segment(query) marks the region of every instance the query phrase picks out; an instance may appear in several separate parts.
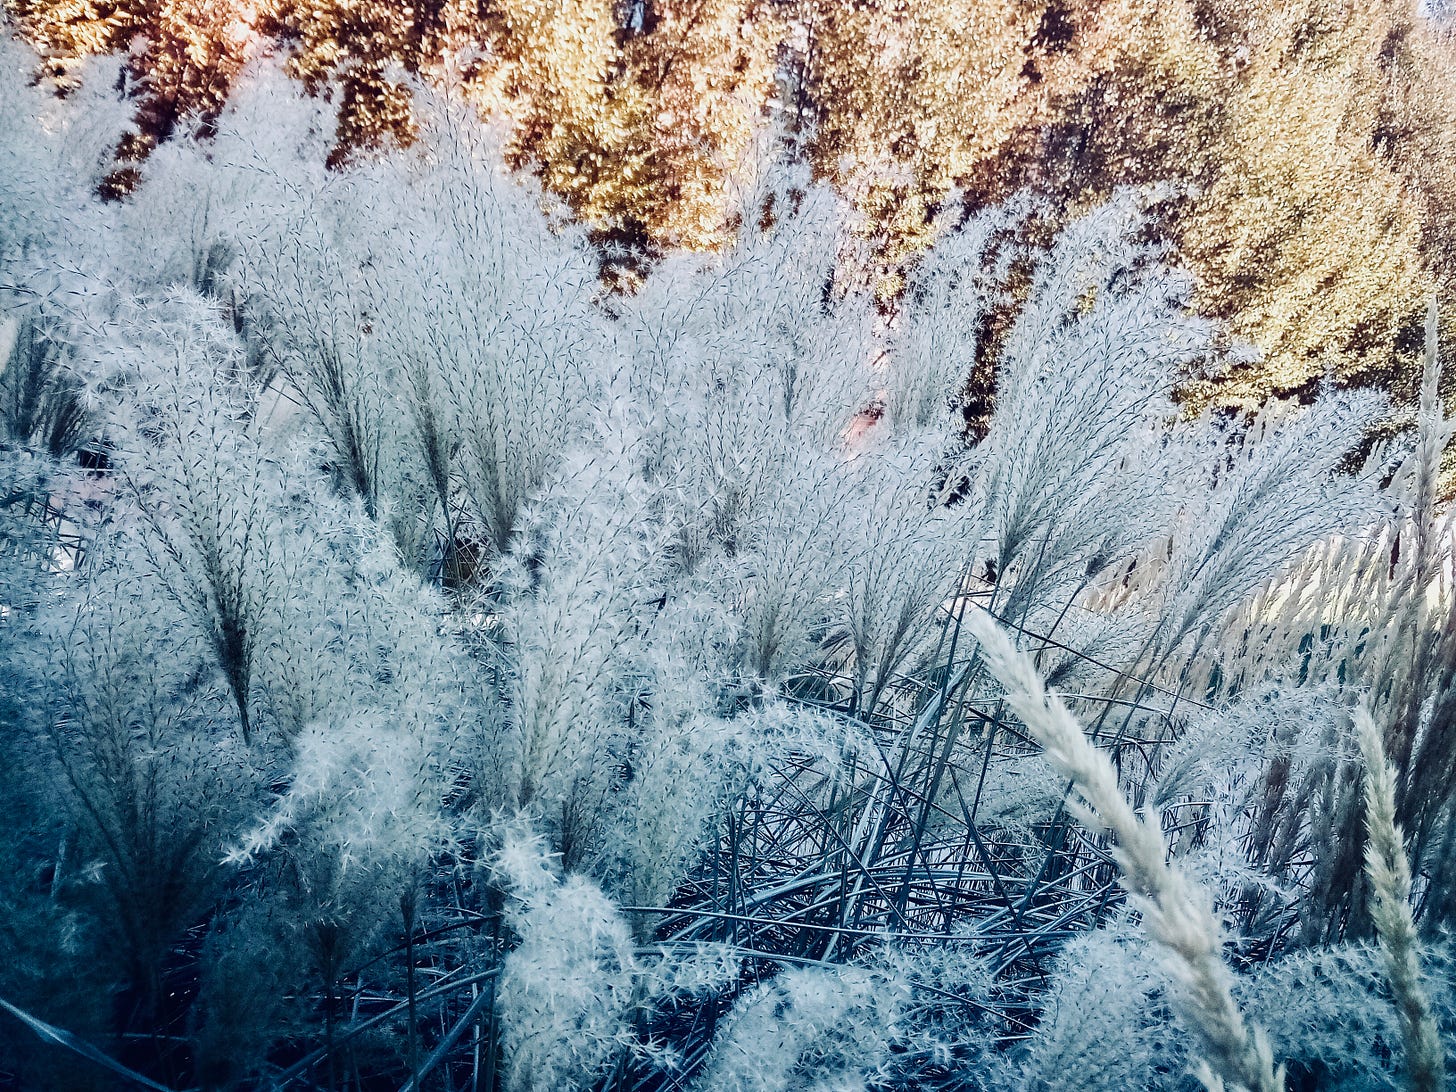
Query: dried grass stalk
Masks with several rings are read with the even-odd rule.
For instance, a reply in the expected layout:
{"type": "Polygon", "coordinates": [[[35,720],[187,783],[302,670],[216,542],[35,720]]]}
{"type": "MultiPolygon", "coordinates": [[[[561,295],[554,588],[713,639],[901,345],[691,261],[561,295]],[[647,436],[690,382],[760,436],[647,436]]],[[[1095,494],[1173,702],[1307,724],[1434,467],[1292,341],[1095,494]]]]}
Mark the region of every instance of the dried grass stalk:
{"type": "Polygon", "coordinates": [[[1274,1065],[1271,1049],[1261,1029],[1247,1025],[1232,996],[1230,971],[1221,959],[1219,929],[1206,897],[1182,872],[1168,863],[1166,843],[1159,826],[1141,820],[1121,791],[1112,761],[1091,742],[1060,698],[1048,691],[1029,657],[1016,650],[1001,629],[985,614],[966,618],[966,624],[980,642],[983,660],[1004,689],[1007,703],[1044,750],[1050,763],[1073,783],[1075,795],[1068,806],[1089,828],[1108,831],[1115,840],[1113,855],[1122,872],[1122,883],[1142,914],[1149,934],[1167,950],[1174,988],[1171,995],[1182,1019],[1201,1038],[1199,1075],[1207,1089],[1240,1088],[1255,1092],[1280,1092],[1284,1088],[1283,1069],[1274,1065]]]}
{"type": "Polygon", "coordinates": [[[1354,714],[1356,733],[1366,768],[1365,797],[1367,836],[1365,867],[1374,893],[1371,911],[1405,1045],[1408,1087],[1414,1092],[1439,1092],[1446,1087],[1444,1053],[1420,970],[1421,946],[1410,903],[1411,874],[1401,831],[1396,822],[1395,771],[1387,760],[1380,730],[1367,708],[1360,706],[1354,714]]]}

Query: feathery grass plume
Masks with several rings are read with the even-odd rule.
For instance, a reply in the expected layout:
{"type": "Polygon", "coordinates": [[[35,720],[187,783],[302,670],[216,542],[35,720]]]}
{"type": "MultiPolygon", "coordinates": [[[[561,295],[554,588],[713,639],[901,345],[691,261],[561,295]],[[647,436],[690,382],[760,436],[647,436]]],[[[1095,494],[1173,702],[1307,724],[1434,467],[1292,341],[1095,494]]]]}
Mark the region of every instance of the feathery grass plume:
{"type": "Polygon", "coordinates": [[[371,326],[382,350],[399,367],[401,434],[406,434],[448,514],[451,475],[459,484],[474,535],[492,561],[509,550],[526,504],[546,485],[571,447],[592,444],[592,411],[606,400],[606,382],[614,365],[612,336],[597,305],[600,272],[581,225],[570,221],[537,188],[509,179],[493,134],[457,108],[423,93],[418,148],[359,174],[379,205],[399,205],[387,246],[369,246],[360,272],[368,287],[371,326]]]}
{"type": "Polygon", "coordinates": [[[150,571],[206,640],[233,696],[244,740],[249,742],[255,714],[254,685],[262,652],[276,635],[286,590],[279,579],[288,538],[283,512],[291,490],[284,464],[261,441],[253,414],[256,394],[242,371],[241,347],[219,320],[214,305],[183,289],[160,300],[136,299],[124,313],[127,335],[117,353],[133,364],[135,379],[111,415],[117,471],[132,507],[128,515],[150,571]]]}
{"type": "Polygon", "coordinates": [[[1164,266],[1164,255],[1137,238],[1144,221],[1143,197],[1129,191],[1065,228],[1037,267],[1029,299],[1009,333],[998,363],[995,413],[981,449],[991,561],[1009,593],[1003,609],[1016,620],[1037,604],[1059,604],[1091,575],[1127,558],[1167,526],[1180,491],[1170,478],[1181,462],[1179,448],[1164,441],[1162,426],[1173,417],[1171,394],[1181,375],[1213,355],[1215,328],[1187,310],[1192,281],[1164,266]]]}
{"type": "MultiPolygon", "coordinates": [[[[61,108],[23,77],[27,61],[16,53],[17,45],[0,27],[0,116],[45,120],[14,126],[0,145],[0,446],[25,448],[65,459],[93,438],[98,424],[90,391],[116,373],[105,351],[88,355],[87,346],[107,339],[101,329],[114,302],[110,287],[133,272],[97,240],[111,236],[109,219],[97,209],[87,193],[88,122],[77,110],[61,108]]],[[[99,117],[107,114],[103,104],[96,103],[99,117]]]]}
{"type": "Polygon", "coordinates": [[[1031,660],[1017,650],[990,617],[979,612],[967,615],[963,623],[978,640],[984,662],[1003,687],[1006,701],[1044,750],[1050,762],[1072,783],[1075,794],[1069,804],[1079,819],[1093,829],[1109,831],[1115,840],[1114,857],[1122,872],[1122,882],[1142,914],[1149,934],[1167,950],[1175,1004],[1188,1026],[1200,1037],[1205,1083],[1212,1089],[1215,1079],[1252,1092],[1282,1092],[1283,1068],[1277,1070],[1262,1031],[1248,1028],[1231,993],[1232,976],[1220,956],[1219,927],[1203,894],[1167,861],[1167,847],[1159,828],[1139,818],[1121,791],[1113,763],[1093,745],[1059,697],[1047,691],[1031,660]]]}
{"type": "Polygon", "coordinates": [[[1042,1015],[1016,1073],[1015,1088],[1038,1092],[1097,1092],[1150,1087],[1149,1076],[1153,1072],[1176,1073],[1187,1067],[1186,1047],[1159,1016],[1158,981],[1155,961],[1148,959],[1147,940],[1127,934],[1126,922],[1080,934],[1064,944],[1053,971],[1053,981],[1043,1000],[1042,1015]]]}
{"type": "Polygon", "coordinates": [[[517,823],[508,827],[492,866],[512,893],[505,916],[521,941],[505,959],[497,997],[504,1055],[503,1085],[507,1092],[542,1092],[569,1087],[588,1087],[630,1042],[629,1016],[638,966],[627,922],[595,884],[582,876],[559,877],[542,841],[517,823]]]}
{"type": "Polygon", "coordinates": [[[1442,502],[1442,469],[1456,425],[1456,418],[1448,417],[1440,391],[1443,371],[1437,344],[1438,313],[1434,297],[1426,315],[1426,358],[1414,446],[1390,487],[1400,521],[1393,525],[1400,556],[1391,569],[1389,591],[1375,619],[1384,632],[1368,675],[1372,682],[1372,707],[1380,710],[1384,723],[1381,738],[1396,773],[1397,816],[1407,837],[1411,861],[1429,880],[1424,903],[1431,916],[1449,919],[1456,906],[1456,858],[1450,838],[1453,797],[1456,793],[1456,623],[1456,589],[1453,585],[1453,530],[1456,526],[1456,506],[1442,502]]]}
{"type": "MultiPolygon", "coordinates": [[[[653,1017],[659,1013],[675,1024],[675,1013],[691,1000],[706,1004],[732,986],[739,977],[739,957],[732,947],[709,942],[634,946],[626,917],[590,877],[559,872],[559,859],[521,817],[502,820],[498,814],[492,834],[499,846],[485,861],[505,895],[504,918],[516,938],[502,965],[496,1007],[502,1030],[504,1086],[510,1092],[536,1092],[565,1087],[588,1088],[614,1066],[613,1085],[639,1088],[627,1075],[678,1070],[683,1062],[680,1052],[660,1036],[653,1017]]],[[[689,1034],[689,1047],[701,1045],[689,1034]]]]}
{"type": "MultiPolygon", "coordinates": [[[[201,919],[227,879],[219,865],[224,842],[246,823],[264,788],[255,757],[236,737],[224,681],[211,669],[205,647],[157,584],[137,574],[137,547],[117,534],[95,542],[84,567],[51,586],[35,652],[47,653],[46,686],[33,693],[43,730],[28,743],[16,738],[7,759],[32,763],[49,775],[32,790],[50,795],[43,806],[61,819],[74,863],[69,869],[56,866],[50,892],[71,889],[67,901],[87,915],[88,930],[106,939],[105,952],[89,973],[115,975],[137,1002],[117,1031],[156,1032],[169,1007],[163,973],[184,933],[201,919]]],[[[11,729],[19,736],[24,723],[16,720],[11,729]]]]}
{"type": "MultiPolygon", "coordinates": [[[[451,766],[460,724],[472,715],[469,665],[440,637],[441,604],[415,575],[403,569],[380,528],[366,522],[361,528],[335,527],[339,555],[300,573],[283,619],[287,631],[277,645],[290,645],[296,625],[336,631],[336,639],[319,649],[312,633],[304,636],[305,652],[269,689],[296,686],[309,691],[307,699],[289,702],[295,715],[311,713],[313,717],[290,739],[291,779],[272,816],[250,834],[236,855],[243,857],[312,840],[342,875],[354,865],[377,875],[409,874],[451,841],[451,830],[441,807],[457,773],[451,766]]],[[[293,545],[315,555],[326,553],[326,544],[303,539],[293,545]]],[[[277,670],[271,660],[290,658],[289,647],[271,647],[267,675],[277,670]]]]}
{"type": "Polygon", "coordinates": [[[804,172],[775,163],[741,196],[743,231],[734,246],[718,257],[679,257],[663,260],[632,298],[612,301],[620,353],[634,364],[628,373],[635,402],[653,411],[644,432],[646,475],[668,489],[679,525],[680,565],[689,569],[720,551],[730,556],[750,547],[755,530],[773,516],[779,490],[791,493],[800,473],[840,450],[845,430],[870,392],[869,362],[875,354],[871,314],[863,298],[842,291],[833,283],[843,208],[825,187],[813,185],[804,172]]]}
{"type": "Polygon", "coordinates": [[[1400,829],[1396,823],[1395,772],[1386,759],[1379,728],[1363,703],[1354,710],[1355,729],[1365,767],[1365,797],[1368,840],[1364,865],[1375,895],[1371,910],[1385,964],[1390,989],[1396,1003],[1406,1054],[1407,1082],[1412,1092],[1439,1092],[1446,1087],[1444,1052],[1421,974],[1421,945],[1410,904],[1411,875],[1400,829]]]}
{"type": "Polygon", "coordinates": [[[829,964],[787,967],[738,998],[693,1087],[698,1092],[837,1092],[854,1089],[933,1087],[974,1060],[977,1088],[1011,1087],[996,1079],[1012,1075],[987,1045],[992,978],[986,965],[971,952],[971,944],[954,942],[922,946],[885,944],[868,948],[846,967],[829,964]]]}
{"type": "MultiPolygon", "coordinates": [[[[1287,695],[1369,689],[1371,707],[1380,710],[1383,745],[1397,773],[1397,818],[1409,837],[1409,857],[1430,880],[1421,904],[1433,918],[1448,915],[1445,876],[1456,878],[1456,858],[1440,850],[1452,795],[1450,717],[1444,712],[1451,659],[1451,532],[1456,512],[1439,504],[1439,469],[1456,422],[1446,418],[1440,399],[1433,312],[1429,315],[1426,368],[1415,432],[1376,450],[1354,476],[1331,473],[1359,437],[1341,394],[1326,394],[1291,420],[1264,419],[1231,452],[1219,483],[1191,505],[1174,537],[1164,639],[1173,642],[1180,627],[1208,638],[1185,677],[1196,687],[1230,696],[1274,687],[1287,695]],[[1216,619],[1243,587],[1262,579],[1265,587],[1242,606],[1216,619]]],[[[1365,849],[1361,780],[1335,727],[1344,716],[1296,713],[1287,720],[1317,727],[1316,753],[1302,763],[1271,756],[1249,849],[1266,870],[1303,886],[1300,931],[1306,942],[1341,936],[1360,895],[1365,849]]]]}
{"type": "Polygon", "coordinates": [[[1014,247],[998,246],[1015,225],[1021,211],[1015,205],[985,211],[954,230],[945,230],[934,248],[927,251],[906,275],[906,291],[887,336],[884,408],[886,423],[897,435],[908,436],[925,430],[941,436],[952,428],[951,408],[956,406],[974,368],[988,313],[1002,298],[1014,247]]]}
{"type": "Polygon", "coordinates": [[[1326,535],[1357,530],[1380,508],[1373,484],[1367,477],[1342,475],[1337,470],[1385,410],[1386,397],[1369,391],[1325,391],[1308,408],[1269,407],[1245,431],[1211,426],[1203,439],[1210,456],[1203,464],[1212,473],[1203,487],[1191,489],[1176,520],[1164,576],[1165,595],[1158,637],[1160,655],[1170,655],[1188,642],[1205,640],[1230,611],[1326,535]]]}
{"type": "Polygon", "coordinates": [[[857,968],[800,967],[787,970],[739,1000],[724,1031],[716,1038],[707,1068],[694,1087],[704,1092],[821,1092],[865,1087],[865,1078],[888,1062],[890,1039],[912,1000],[908,982],[857,968]]]}
{"type": "Polygon", "coordinates": [[[523,515],[514,548],[503,560],[499,576],[502,630],[507,643],[504,694],[509,713],[508,730],[501,734],[493,774],[499,785],[499,804],[532,810],[551,834],[567,868],[578,868],[595,852],[622,757],[623,733],[628,730],[631,679],[636,675],[645,631],[666,591],[662,583],[665,531],[655,517],[654,490],[633,474],[625,440],[607,434],[601,440],[610,450],[573,456],[561,475],[523,515]]]}
{"type": "Polygon", "coordinates": [[[507,178],[489,131],[425,95],[418,146],[387,159],[355,164],[339,172],[312,172],[270,159],[263,168],[270,181],[257,202],[271,217],[251,211],[242,282],[267,361],[284,372],[286,391],[307,407],[329,443],[339,486],[388,526],[409,563],[452,579],[477,577],[457,548],[467,541],[491,562],[507,551],[523,507],[546,481],[569,446],[589,441],[590,408],[602,401],[601,380],[612,362],[610,340],[595,299],[601,285],[581,227],[543,213],[538,193],[507,178]],[[444,540],[443,557],[431,556],[431,531],[444,540]]]}
{"type": "Polygon", "coordinates": [[[336,1034],[344,979],[362,961],[392,916],[408,905],[411,891],[436,857],[452,846],[453,831],[442,805],[451,783],[451,771],[444,769],[442,732],[425,709],[386,708],[360,711],[346,710],[311,725],[297,739],[292,781],[272,813],[230,852],[231,861],[245,864],[262,855],[278,866],[279,882],[271,896],[284,906],[322,987],[324,1048],[333,1087],[338,1064],[336,1034]]]}
{"type": "Polygon", "coordinates": [[[368,889],[398,881],[451,841],[451,830],[439,804],[448,785],[448,772],[443,770],[440,732],[425,710],[384,709],[349,711],[315,723],[298,739],[291,783],[268,818],[256,826],[230,854],[239,862],[279,849],[296,858],[300,874],[308,873],[308,893],[327,909],[335,905],[347,913],[351,899],[364,898],[368,889]]]}
{"type": "MultiPolygon", "coordinates": [[[[1342,703],[1338,689],[1323,686],[1293,687],[1271,683],[1249,688],[1230,700],[1181,717],[1177,738],[1161,747],[1145,791],[1152,807],[1159,811],[1192,804],[1205,817],[1212,806],[1228,807],[1234,835],[1249,839],[1240,857],[1261,869],[1265,885],[1276,879],[1294,881],[1293,860],[1306,859],[1312,850],[1310,831],[1297,811],[1291,812],[1283,794],[1295,795],[1315,771],[1329,766],[1327,723],[1342,703]]],[[[1247,892],[1241,900],[1250,914],[1258,911],[1247,892]]],[[[1203,833],[1201,825],[1185,832],[1198,837],[1203,833]]],[[[1289,909],[1281,900],[1279,910],[1289,909]]]]}
{"type": "Polygon", "coordinates": [[[6,319],[0,305],[0,442],[21,446],[59,458],[69,456],[82,447],[95,427],[84,398],[85,385],[73,365],[72,354],[62,340],[49,336],[44,328],[51,324],[42,314],[21,312],[14,318],[6,319]]]}
{"type": "MultiPolygon", "coordinates": [[[[1238,678],[1243,704],[1190,713],[1183,661],[1193,634],[1254,648],[1228,610],[1326,531],[1358,532],[1373,491],[1330,476],[1371,407],[1357,396],[1330,396],[1289,421],[1223,430],[1177,419],[1167,392],[1218,337],[1186,308],[1187,285],[1146,245],[1135,198],[1074,225],[1043,261],[1002,354],[1002,397],[987,438],[957,466],[952,400],[1007,256],[978,220],[915,271],[900,315],[887,319],[836,277],[840,206],[804,175],[772,176],[742,202],[743,238],[715,255],[664,258],[632,296],[606,293],[586,237],[505,180],[490,138],[422,112],[413,149],[323,171],[317,107],[272,85],[236,99],[212,142],[179,136],[125,204],[95,204],[67,131],[0,130],[0,328],[41,336],[13,381],[20,448],[46,447],[53,416],[25,392],[72,375],[114,412],[114,474],[88,469],[86,503],[136,549],[113,573],[117,602],[67,654],[149,664],[212,715],[148,721],[139,671],[89,671],[131,714],[104,720],[74,703],[58,740],[108,818],[155,783],[144,831],[220,900],[126,898],[187,943],[149,945],[201,988],[165,991],[172,1026],[198,1028],[188,1084],[266,1078],[287,1055],[344,1060],[320,1044],[358,998],[348,1049],[407,1027],[454,1079],[469,1065],[468,1031],[497,998],[484,981],[501,972],[507,1083],[663,1087],[671,1056],[685,1085],[706,1065],[738,957],[684,969],[672,955],[699,940],[740,942],[755,972],[817,958],[823,971],[745,991],[728,1041],[758,1050],[758,1071],[789,1084],[1013,1088],[1020,1014],[1042,1012],[1046,1084],[1096,1025],[1076,1015],[1120,955],[1061,945],[1066,934],[1124,910],[1100,836],[1063,821],[1059,775],[1018,724],[984,732],[974,710],[997,695],[952,627],[982,561],[1003,552],[996,605],[1047,641],[1056,687],[1104,701],[1108,677],[1149,684],[1108,704],[1125,721],[1119,778],[1080,735],[1080,812],[1114,833],[1127,884],[1169,957],[1187,1029],[1171,1049],[1138,1046],[1175,1028],[1139,965],[1123,1027],[1085,1067],[1086,1084],[1189,1084],[1173,1055],[1202,1052],[1226,1082],[1262,1085],[1274,1066],[1228,1002],[1212,914],[1117,790],[1175,808],[1180,868],[1229,894],[1251,951],[1277,951],[1327,863],[1319,815],[1352,828],[1337,849],[1359,881],[1359,782],[1321,712],[1335,669],[1302,671],[1300,641],[1326,642],[1317,606],[1282,611],[1287,643],[1238,678]],[[528,810],[548,849],[590,878],[513,879],[518,928],[484,941],[469,925],[497,920],[506,883],[464,883],[460,844],[430,852],[496,806],[528,810]],[[220,870],[210,843],[232,831],[234,804],[252,815],[257,866],[220,870]],[[408,923],[402,965],[386,953],[355,977],[356,959],[397,913],[408,923]],[[872,933],[893,932],[907,967],[889,970],[866,955],[872,933]],[[990,953],[981,990],[945,968],[973,948],[990,953]],[[240,744],[220,669],[261,728],[240,744]],[[441,975],[389,1012],[399,970],[441,975]],[[296,1035],[266,1006],[246,1012],[266,992],[295,999],[296,1035]],[[1071,968],[1046,1001],[1044,969],[1061,950],[1071,968]],[[795,982],[839,997],[798,1007],[787,995],[795,982]],[[316,412],[273,411],[294,396],[316,412]]],[[[103,896],[121,873],[56,803],[70,791],[56,748],[28,745],[35,800],[5,800],[23,834],[0,847],[6,937],[30,932],[18,988],[90,961],[109,934],[66,909],[80,887],[103,896]]],[[[56,704],[27,621],[83,572],[34,578],[0,558],[0,722],[21,728],[56,704]]],[[[1279,1058],[1378,1083],[1393,1073],[1398,1020],[1369,972],[1339,996],[1379,1001],[1364,1044],[1343,1024],[1304,1050],[1292,1016],[1280,1022],[1279,1058]]],[[[1447,791],[1442,706],[1402,752],[1392,716],[1385,738],[1408,798],[1447,791]]],[[[0,452],[0,533],[41,554],[50,543],[4,504],[13,492],[55,496],[53,459],[0,452]]],[[[1360,587],[1399,591],[1416,554],[1391,517],[1361,555],[1360,587]]],[[[1449,431],[1430,383],[1418,483],[1384,513],[1430,508],[1433,466],[1449,431]]],[[[1431,916],[1443,905],[1439,838],[1421,854],[1421,823],[1400,811],[1431,916]]],[[[1350,578],[1341,668],[1384,639],[1350,578]]],[[[1449,963],[1425,962],[1435,1015],[1449,1018],[1449,963]]],[[[64,116],[72,104],[34,105],[0,70],[0,101],[64,116]]],[[[187,1049],[148,1030],[125,1049],[157,1058],[187,1049]]],[[[1333,551],[1295,593],[1339,586],[1333,551]]],[[[1432,520],[1428,572],[1450,557],[1432,520]]],[[[60,983],[45,998],[47,1020],[75,994],[60,983]]],[[[1433,794],[1429,830],[1442,835],[1449,806],[1433,794]]],[[[78,1029],[117,1025],[77,1006],[78,1029]]],[[[1441,613],[1422,610],[1412,625],[1435,633],[1441,613]]],[[[1413,667],[1410,693],[1425,701],[1427,673],[1413,667]]]]}
{"type": "MultiPolygon", "coordinates": [[[[595,871],[608,877],[608,890],[626,905],[637,907],[666,906],[720,811],[729,774],[742,763],[742,749],[753,746],[743,719],[715,716],[710,688],[681,653],[679,627],[699,620],[693,615],[669,623],[665,636],[654,633],[642,669],[645,676],[635,699],[631,730],[621,742],[622,783],[602,802],[609,812],[595,871]]],[[[639,937],[648,940],[659,919],[652,914],[633,913],[631,922],[639,937]]]]}
{"type": "Polygon", "coordinates": [[[413,562],[424,534],[419,517],[426,480],[407,430],[399,359],[375,329],[386,320],[390,308],[378,299],[366,271],[379,260],[374,249],[384,240],[393,241],[407,234],[397,227],[403,208],[389,201],[380,180],[355,175],[295,178],[269,163],[276,174],[256,203],[269,214],[243,241],[240,281],[247,298],[246,314],[260,332],[253,338],[263,371],[274,374],[274,386],[284,398],[301,406],[319,438],[338,493],[359,502],[368,516],[389,526],[402,554],[413,562]]]}
{"type": "MultiPolygon", "coordinates": [[[[260,241],[277,245],[289,229],[296,228],[303,208],[322,215],[319,199],[327,175],[323,164],[332,123],[325,104],[312,96],[299,96],[284,73],[282,57],[262,57],[249,64],[244,78],[209,130],[180,133],[150,154],[148,171],[126,200],[113,206],[111,261],[139,291],[184,286],[217,302],[247,342],[251,365],[267,372],[267,354],[282,349],[289,337],[312,338],[318,332],[296,323],[287,330],[268,327],[254,305],[267,301],[254,295],[268,286],[250,278],[260,241]],[[266,130],[269,136],[265,146],[257,137],[266,130]]],[[[361,234],[371,234],[383,228],[385,210],[356,206],[361,234]]],[[[351,195],[362,204],[358,190],[351,195]]]]}
{"type": "Polygon", "coordinates": [[[798,466],[793,473],[781,473],[760,499],[761,507],[743,524],[738,557],[725,564],[740,628],[741,667],[745,674],[775,684],[814,658],[830,606],[830,598],[844,560],[839,550],[850,532],[853,513],[850,476],[839,459],[811,450],[799,452],[798,466]]]}
{"type": "MultiPolygon", "coordinates": [[[[1374,941],[1299,948],[1252,965],[1236,986],[1236,996],[1248,1015],[1266,1029],[1277,1056],[1285,1060],[1295,1085],[1302,1075],[1319,1074],[1325,1079],[1320,1087],[1395,1090],[1405,1086],[1400,1015],[1391,1000],[1383,953],[1374,941]]],[[[1448,941],[1432,939],[1423,946],[1423,971],[1438,1024],[1449,1025],[1453,1014],[1451,947],[1448,941]]]]}
{"type": "MultiPolygon", "coordinates": [[[[97,60],[80,101],[67,99],[63,102],[31,77],[34,55],[13,38],[0,15],[0,114],[26,122],[7,127],[6,139],[0,142],[0,262],[10,273],[19,265],[32,274],[53,277],[64,272],[46,260],[60,255],[80,257],[79,249],[65,245],[87,237],[96,225],[84,222],[92,212],[99,212],[90,191],[106,169],[109,150],[126,123],[126,101],[111,90],[124,67],[120,58],[97,60]],[[48,255],[43,252],[47,246],[57,247],[48,255]]],[[[0,286],[0,298],[26,279],[0,286]]]]}
{"type": "Polygon", "coordinates": [[[936,612],[954,588],[962,566],[966,542],[977,538],[982,513],[974,497],[948,508],[930,488],[943,448],[932,441],[896,443],[894,439],[848,460],[845,511],[837,529],[845,544],[835,563],[835,590],[827,611],[826,650],[846,665],[853,690],[853,710],[864,718],[873,715],[892,683],[915,667],[935,629],[936,612]]]}

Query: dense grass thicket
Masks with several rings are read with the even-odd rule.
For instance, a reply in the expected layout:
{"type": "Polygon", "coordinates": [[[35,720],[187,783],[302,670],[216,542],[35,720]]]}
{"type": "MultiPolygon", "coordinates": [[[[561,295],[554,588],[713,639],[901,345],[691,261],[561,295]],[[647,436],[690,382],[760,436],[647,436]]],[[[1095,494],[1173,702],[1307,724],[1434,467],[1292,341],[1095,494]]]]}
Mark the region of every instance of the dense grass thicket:
{"type": "Polygon", "coordinates": [[[1180,411],[1172,392],[1239,366],[1249,353],[1188,307],[1196,286],[1142,228],[1152,192],[1123,190],[1036,250],[1018,240],[1024,201],[951,225],[912,272],[893,318],[839,273],[864,237],[845,205],[766,144],[736,200],[737,239],[718,254],[663,258],[632,294],[608,292],[584,228],[502,164],[497,136],[421,90],[411,148],[326,170],[333,121],[266,65],[244,78],[207,138],[162,144],[125,201],[95,196],[129,115],[102,63],[67,100],[27,86],[20,46],[0,51],[0,637],[0,1079],[21,1088],[627,1090],[1440,1089],[1455,1021],[1456,654],[1449,511],[1438,504],[1441,458],[1454,429],[1439,400],[1434,306],[1418,427],[1372,448],[1381,396],[1331,389],[1251,418],[1180,411]],[[988,427],[968,440],[958,397],[1015,277],[1025,297],[1000,342],[988,427]]]}

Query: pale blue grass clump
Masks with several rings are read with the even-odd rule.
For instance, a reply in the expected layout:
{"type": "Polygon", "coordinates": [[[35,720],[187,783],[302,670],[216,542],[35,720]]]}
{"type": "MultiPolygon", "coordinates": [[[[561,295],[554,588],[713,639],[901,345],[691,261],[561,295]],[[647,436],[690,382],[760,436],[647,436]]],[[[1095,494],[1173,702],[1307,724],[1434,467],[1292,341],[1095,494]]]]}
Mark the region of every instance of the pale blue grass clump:
{"type": "Polygon", "coordinates": [[[157,150],[127,201],[104,205],[92,191],[124,115],[100,69],[72,102],[53,101],[18,77],[25,60],[0,46],[0,360],[0,777],[11,836],[0,850],[0,997],[32,1018],[0,1035],[0,1074],[59,1088],[83,1055],[165,1086],[804,1089],[1281,1089],[1281,1063],[1308,1087],[1441,1087],[1453,1003],[1442,927],[1452,907],[1450,545],[1438,470],[1452,428],[1440,405],[1434,337],[1415,437],[1355,454],[1388,407],[1370,393],[1327,391],[1247,420],[1185,413],[1177,389],[1246,353],[1191,308],[1193,285],[1155,235],[1158,192],[1123,192],[1034,246],[1024,199],[964,222],[913,268],[892,314],[855,288],[853,225],[844,205],[770,142],[734,197],[740,234],[718,254],[664,256],[627,294],[607,291],[588,232],[501,160],[496,134],[420,91],[418,142],[327,172],[327,112],[260,61],[208,139],[180,138],[157,150]],[[978,364],[995,365],[994,408],[983,434],[965,431],[962,384],[978,364]]]}

